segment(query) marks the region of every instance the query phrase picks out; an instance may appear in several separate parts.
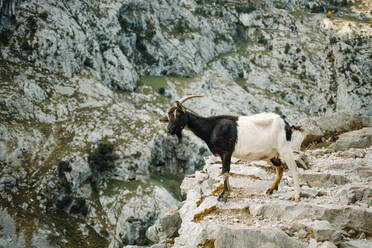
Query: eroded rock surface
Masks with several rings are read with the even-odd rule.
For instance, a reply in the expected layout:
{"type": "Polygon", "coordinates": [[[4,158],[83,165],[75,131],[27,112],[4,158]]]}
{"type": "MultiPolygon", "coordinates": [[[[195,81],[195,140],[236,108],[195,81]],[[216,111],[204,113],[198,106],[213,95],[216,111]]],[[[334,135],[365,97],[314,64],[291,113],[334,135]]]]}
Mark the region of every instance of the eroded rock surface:
{"type": "MultiPolygon", "coordinates": [[[[333,146],[337,141],[327,148],[315,149],[304,151],[310,165],[309,169],[299,169],[300,177],[300,184],[302,189],[300,202],[293,202],[293,181],[286,171],[280,184],[279,189],[269,196],[264,194],[275,178],[275,170],[263,161],[248,163],[234,160],[232,164],[230,182],[232,189],[226,203],[217,201],[223,180],[221,174],[221,163],[218,158],[210,157],[206,158],[206,164],[201,171],[185,178],[181,186],[181,190],[187,197],[177,210],[182,220],[181,226],[179,230],[179,237],[169,237],[157,240],[164,243],[174,240],[174,247],[191,247],[206,246],[211,243],[216,247],[325,247],[367,247],[372,245],[372,189],[371,180],[369,176],[372,171],[372,147],[356,148],[352,143],[340,151],[334,151],[333,146]]],[[[345,136],[354,135],[355,130],[341,134],[345,136]]],[[[366,131],[370,136],[371,132],[367,127],[366,131]]],[[[365,141],[360,139],[361,144],[365,141]]]]}

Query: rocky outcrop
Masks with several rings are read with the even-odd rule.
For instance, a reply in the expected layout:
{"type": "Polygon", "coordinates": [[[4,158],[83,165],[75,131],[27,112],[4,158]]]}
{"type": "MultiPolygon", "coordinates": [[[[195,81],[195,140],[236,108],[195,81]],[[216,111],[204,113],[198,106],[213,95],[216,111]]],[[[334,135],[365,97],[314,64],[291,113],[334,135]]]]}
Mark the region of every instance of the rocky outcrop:
{"type": "MultiPolygon", "coordinates": [[[[101,191],[99,199],[102,209],[96,207],[96,211],[104,213],[108,226],[112,227],[106,229],[98,223],[97,229],[105,230],[109,233],[111,238],[110,247],[119,247],[120,244],[127,245],[147,245],[149,241],[146,238],[145,233],[149,226],[153,224],[158,217],[165,214],[168,210],[177,207],[178,201],[164,188],[154,183],[154,181],[147,179],[131,182],[115,181],[110,181],[108,187],[101,191]],[[135,189],[128,190],[129,184],[135,189]]],[[[97,218],[96,214],[92,212],[91,217],[93,219],[97,218]]]]}
{"type": "Polygon", "coordinates": [[[338,140],[330,147],[336,150],[346,150],[350,148],[363,148],[368,147],[372,145],[372,127],[366,127],[355,131],[342,134],[338,137],[338,140]]]}
{"type": "Polygon", "coordinates": [[[201,168],[204,164],[203,157],[210,154],[207,149],[196,144],[187,136],[183,140],[182,144],[177,144],[178,140],[176,137],[167,135],[163,132],[159,132],[153,140],[150,157],[151,161],[150,171],[151,173],[174,174],[190,174],[201,168]]]}
{"type": "MultiPolygon", "coordinates": [[[[174,242],[174,247],[261,247],[265,246],[278,247],[365,247],[371,246],[372,214],[371,204],[372,198],[369,175],[372,171],[372,147],[366,143],[363,138],[358,139],[360,144],[356,149],[356,140],[342,147],[336,146],[341,139],[326,147],[309,150],[303,152],[309,160],[310,168],[305,170],[299,167],[301,189],[301,200],[297,203],[292,201],[293,183],[292,178],[285,172],[278,190],[269,196],[264,193],[274,180],[275,170],[263,161],[248,163],[240,161],[232,161],[230,182],[232,189],[226,203],[217,201],[217,197],[222,188],[223,180],[220,175],[221,169],[221,163],[218,158],[210,157],[206,158],[206,164],[202,170],[185,178],[181,186],[181,190],[187,197],[175,213],[168,214],[180,216],[182,223],[178,232],[180,237],[173,237],[166,234],[167,226],[160,226],[162,218],[148,230],[148,235],[153,241],[165,244],[174,242]]],[[[372,133],[368,127],[358,131],[368,135],[372,133]]],[[[346,137],[353,136],[356,131],[350,131],[340,135],[346,137]]],[[[170,217],[166,215],[164,220],[170,217]]]]}
{"type": "Polygon", "coordinates": [[[372,126],[372,118],[369,116],[360,116],[344,113],[336,113],[319,117],[305,118],[298,123],[304,128],[303,132],[294,134],[294,146],[296,150],[300,149],[305,149],[311,145],[315,145],[318,143],[323,143],[323,145],[328,145],[337,140],[332,146],[335,150],[339,150],[351,148],[364,148],[370,146],[370,129],[372,126]],[[354,132],[344,133],[351,130],[357,130],[354,132]]]}
{"type": "Polygon", "coordinates": [[[180,227],[182,221],[181,219],[178,211],[173,211],[175,212],[169,211],[171,212],[168,212],[156,221],[154,225],[147,229],[146,234],[146,235],[152,242],[157,243],[163,242],[169,239],[170,239],[174,238],[178,236],[178,231],[180,227]]]}
{"type": "Polygon", "coordinates": [[[138,74],[116,43],[115,30],[120,26],[116,18],[110,18],[115,12],[116,6],[109,7],[104,3],[93,1],[84,2],[80,1],[63,1],[59,2],[51,1],[24,1],[23,5],[18,6],[15,18],[2,16],[1,21],[2,44],[1,57],[8,62],[23,65],[35,64],[39,67],[54,73],[61,74],[69,78],[80,73],[83,68],[88,67],[96,71],[99,77],[105,84],[114,89],[133,91],[138,83],[138,74]],[[105,13],[104,9],[112,11],[105,13]],[[112,27],[111,31],[106,29],[112,27]]]}

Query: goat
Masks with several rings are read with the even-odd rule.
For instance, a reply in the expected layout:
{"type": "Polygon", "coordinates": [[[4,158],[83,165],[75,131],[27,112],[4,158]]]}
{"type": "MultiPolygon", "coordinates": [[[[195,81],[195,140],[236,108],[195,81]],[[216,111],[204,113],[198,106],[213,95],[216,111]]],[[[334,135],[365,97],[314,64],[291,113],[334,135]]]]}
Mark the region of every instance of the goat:
{"type": "Polygon", "coordinates": [[[205,118],[189,112],[182,105],[185,101],[189,99],[202,96],[192,95],[186,96],[175,102],[168,112],[168,116],[161,118],[160,121],[168,123],[167,129],[169,134],[178,136],[179,144],[182,143],[182,130],[186,127],[205,142],[213,154],[220,157],[222,161],[222,172],[224,179],[224,187],[222,192],[217,199],[221,201],[226,201],[225,195],[230,191],[229,178],[231,159],[232,156],[245,161],[263,160],[270,161],[276,168],[277,175],[275,180],[271,187],[265,193],[270,194],[277,189],[283,174],[282,158],[288,166],[294,180],[294,199],[299,202],[300,190],[297,168],[289,144],[293,130],[297,130],[301,131],[301,127],[297,126],[291,126],[283,119],[278,115],[274,113],[263,113],[250,116],[234,116],[224,115],[205,118]]]}

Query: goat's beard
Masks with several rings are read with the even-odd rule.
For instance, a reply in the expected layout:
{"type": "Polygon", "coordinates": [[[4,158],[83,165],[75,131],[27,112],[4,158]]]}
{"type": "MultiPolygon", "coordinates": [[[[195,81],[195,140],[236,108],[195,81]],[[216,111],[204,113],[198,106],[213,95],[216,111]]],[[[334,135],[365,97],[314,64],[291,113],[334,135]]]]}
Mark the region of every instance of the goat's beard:
{"type": "Polygon", "coordinates": [[[176,133],[176,134],[178,138],[178,145],[182,144],[182,130],[180,130],[180,131],[176,133]]]}

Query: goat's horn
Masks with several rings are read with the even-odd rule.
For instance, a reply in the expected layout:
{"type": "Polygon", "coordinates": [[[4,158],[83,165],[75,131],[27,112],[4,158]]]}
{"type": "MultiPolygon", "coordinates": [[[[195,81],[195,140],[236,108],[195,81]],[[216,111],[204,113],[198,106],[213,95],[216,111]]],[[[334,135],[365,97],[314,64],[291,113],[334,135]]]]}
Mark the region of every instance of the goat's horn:
{"type": "Polygon", "coordinates": [[[192,98],[201,97],[203,96],[197,95],[190,95],[182,97],[180,100],[177,101],[181,104],[187,100],[192,98]]]}

